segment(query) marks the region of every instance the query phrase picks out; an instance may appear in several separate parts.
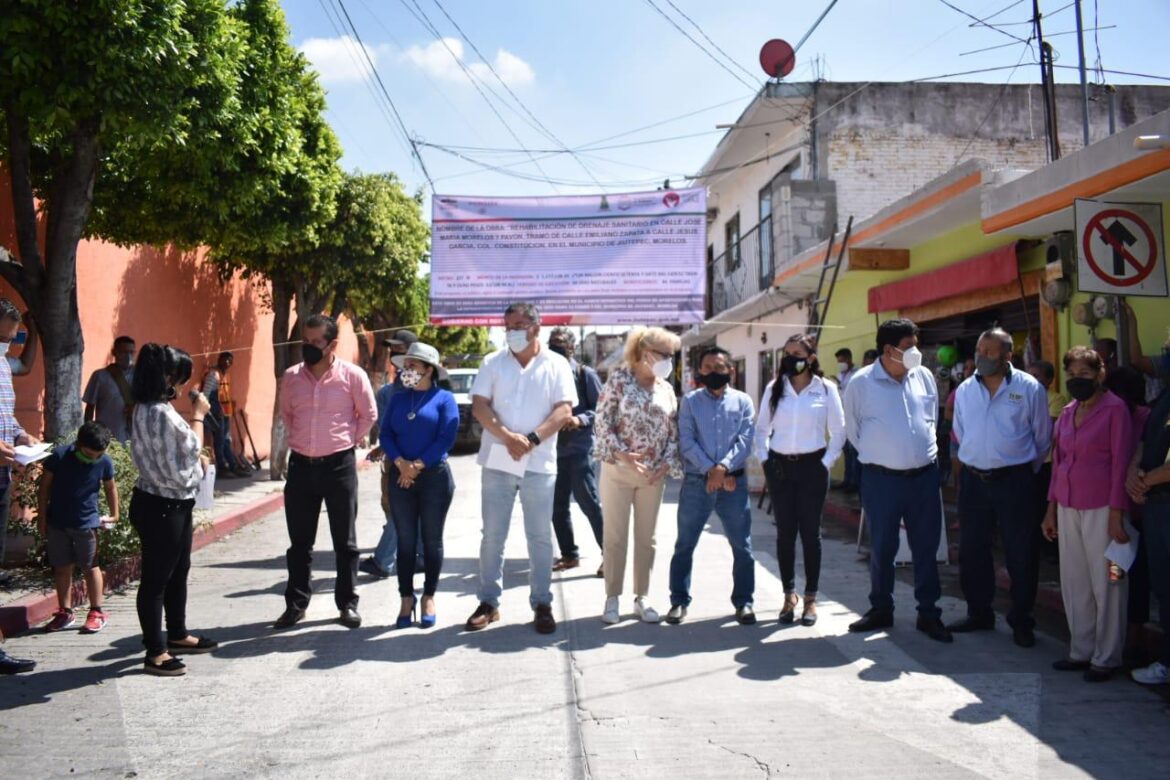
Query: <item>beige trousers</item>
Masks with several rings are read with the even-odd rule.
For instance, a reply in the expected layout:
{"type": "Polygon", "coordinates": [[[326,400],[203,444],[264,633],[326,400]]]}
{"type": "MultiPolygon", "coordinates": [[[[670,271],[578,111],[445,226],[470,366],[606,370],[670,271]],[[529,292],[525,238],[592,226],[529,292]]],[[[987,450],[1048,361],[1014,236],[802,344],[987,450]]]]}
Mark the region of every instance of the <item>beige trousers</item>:
{"type": "Polygon", "coordinates": [[[634,517],[634,556],[633,593],[639,597],[648,595],[650,577],[655,557],[655,537],[658,513],[661,505],[666,480],[662,479],[656,484],[652,485],[630,468],[602,463],[599,488],[603,517],[603,548],[606,597],[616,597],[622,595],[625,576],[631,509],[634,517]]]}
{"type": "Polygon", "coordinates": [[[1108,533],[1109,507],[1087,510],[1077,510],[1058,505],[1058,538],[1060,561],[1061,592],[1071,636],[1069,658],[1075,661],[1089,661],[1095,667],[1109,669],[1121,667],[1126,625],[1128,578],[1115,583],[1108,580],[1108,563],[1104,556],[1111,539],[1108,533]]]}

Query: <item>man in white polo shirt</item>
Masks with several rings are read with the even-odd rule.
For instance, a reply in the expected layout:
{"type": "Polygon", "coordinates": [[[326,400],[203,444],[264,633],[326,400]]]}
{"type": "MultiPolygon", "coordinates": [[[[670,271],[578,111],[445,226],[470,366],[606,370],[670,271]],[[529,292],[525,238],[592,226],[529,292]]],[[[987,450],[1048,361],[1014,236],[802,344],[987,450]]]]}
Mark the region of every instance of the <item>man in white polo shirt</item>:
{"type": "Polygon", "coordinates": [[[500,619],[498,608],[502,588],[505,544],[517,493],[521,502],[530,563],[530,604],[534,611],[534,628],[541,633],[554,633],[556,625],[551,608],[551,576],[553,553],[550,519],[552,515],[557,462],[556,451],[557,434],[578,402],[572,373],[567,359],[542,347],[539,340],[540,314],[534,305],[516,302],[504,312],[507,346],[484,359],[472,387],[472,413],[484,429],[478,459],[482,468],[483,533],[480,551],[479,605],[466,624],[467,631],[479,630],[500,619]]]}

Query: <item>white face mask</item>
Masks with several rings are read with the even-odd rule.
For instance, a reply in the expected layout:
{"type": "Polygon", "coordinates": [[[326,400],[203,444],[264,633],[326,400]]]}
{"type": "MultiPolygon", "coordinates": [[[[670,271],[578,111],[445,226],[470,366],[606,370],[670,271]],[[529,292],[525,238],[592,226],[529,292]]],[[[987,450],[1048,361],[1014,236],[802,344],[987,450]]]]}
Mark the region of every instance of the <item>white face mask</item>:
{"type": "Polygon", "coordinates": [[[508,330],[506,333],[506,339],[509,349],[514,353],[520,353],[527,349],[531,343],[531,339],[528,335],[528,329],[520,330],[508,330]]]}
{"type": "Polygon", "coordinates": [[[672,358],[667,358],[653,362],[651,366],[652,371],[657,378],[665,380],[672,375],[674,366],[672,358]]]}
{"type": "Polygon", "coordinates": [[[0,357],[4,357],[8,352],[10,347],[10,343],[6,342],[2,342],[0,345],[0,357]]]}
{"type": "Polygon", "coordinates": [[[899,350],[902,354],[901,361],[908,371],[921,366],[923,358],[922,354],[917,347],[911,347],[904,351],[899,350]]]}
{"type": "Polygon", "coordinates": [[[415,369],[403,369],[401,376],[401,380],[404,387],[408,389],[412,389],[418,386],[422,379],[422,373],[415,369]]]}
{"type": "Polygon", "coordinates": [[[847,363],[839,362],[837,365],[839,373],[845,373],[849,371],[849,366],[847,363]]]}

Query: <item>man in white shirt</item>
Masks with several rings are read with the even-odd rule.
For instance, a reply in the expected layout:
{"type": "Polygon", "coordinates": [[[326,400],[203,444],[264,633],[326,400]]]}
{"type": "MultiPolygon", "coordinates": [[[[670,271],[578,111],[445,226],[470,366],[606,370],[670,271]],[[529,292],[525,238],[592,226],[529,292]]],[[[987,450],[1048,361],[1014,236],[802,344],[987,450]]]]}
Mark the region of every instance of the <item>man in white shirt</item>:
{"type": "Polygon", "coordinates": [[[483,534],[480,551],[479,605],[466,624],[467,631],[480,630],[499,620],[498,604],[502,589],[505,544],[517,493],[521,500],[530,564],[530,604],[534,611],[534,628],[540,633],[554,633],[556,625],[551,608],[551,576],[553,561],[551,522],[557,466],[557,434],[569,418],[578,398],[568,360],[542,347],[538,337],[540,326],[539,310],[529,303],[514,303],[504,312],[507,346],[484,359],[472,387],[472,413],[483,428],[478,461],[482,468],[483,534]]]}

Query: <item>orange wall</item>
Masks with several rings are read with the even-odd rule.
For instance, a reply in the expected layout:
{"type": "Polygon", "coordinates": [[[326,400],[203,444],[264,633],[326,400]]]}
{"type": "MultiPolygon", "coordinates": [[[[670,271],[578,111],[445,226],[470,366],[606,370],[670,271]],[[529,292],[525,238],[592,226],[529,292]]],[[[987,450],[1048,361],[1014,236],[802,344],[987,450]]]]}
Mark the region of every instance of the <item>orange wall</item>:
{"type": "MultiPolygon", "coordinates": [[[[205,253],[139,247],[126,249],[98,241],[83,241],[78,249],[77,266],[79,309],[85,345],[81,391],[92,372],[108,364],[113,341],[119,335],[131,335],[140,346],[149,341],[172,344],[191,352],[195,363],[194,377],[197,381],[222,349],[235,352],[231,387],[238,406],[245,408],[260,456],[267,456],[275,390],[271,330],[273,314],[263,303],[264,282],[250,283],[237,277],[222,284],[214,268],[204,260],[205,253]]],[[[43,427],[43,363],[40,354],[31,374],[14,379],[18,418],[26,429],[39,433],[43,427]]],[[[8,178],[0,170],[0,244],[18,258],[8,178]]],[[[340,355],[349,359],[357,358],[356,340],[349,322],[342,322],[340,355]]],[[[23,305],[8,285],[0,280],[0,293],[23,305]]]]}

